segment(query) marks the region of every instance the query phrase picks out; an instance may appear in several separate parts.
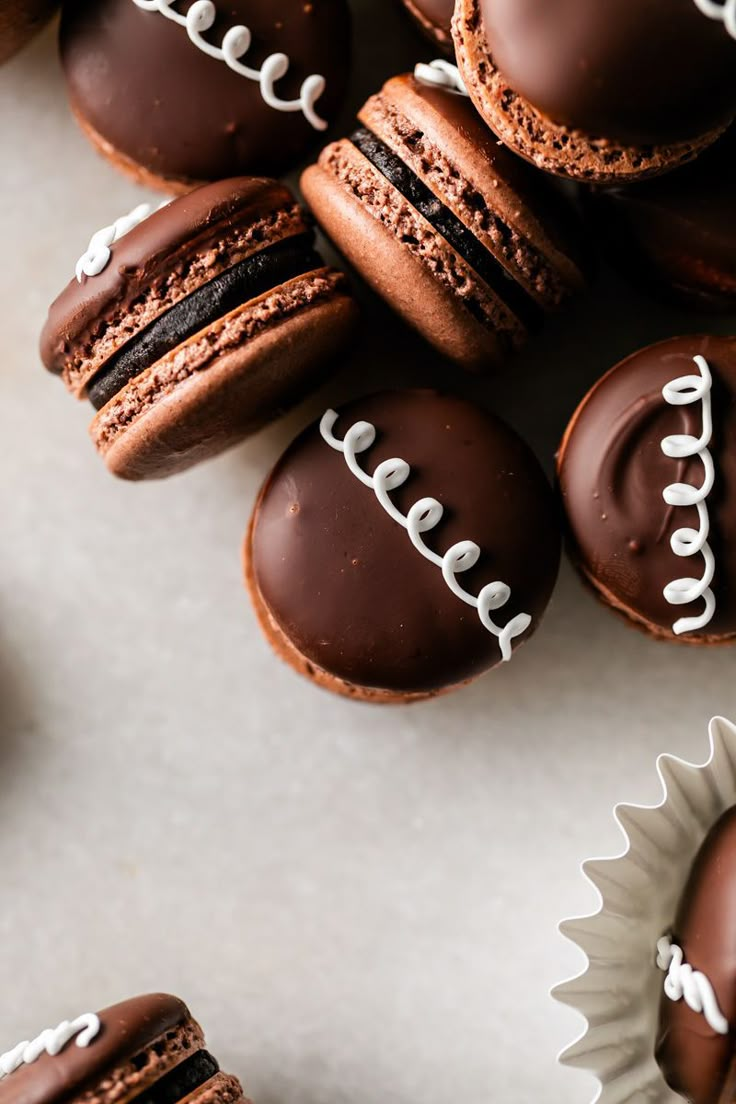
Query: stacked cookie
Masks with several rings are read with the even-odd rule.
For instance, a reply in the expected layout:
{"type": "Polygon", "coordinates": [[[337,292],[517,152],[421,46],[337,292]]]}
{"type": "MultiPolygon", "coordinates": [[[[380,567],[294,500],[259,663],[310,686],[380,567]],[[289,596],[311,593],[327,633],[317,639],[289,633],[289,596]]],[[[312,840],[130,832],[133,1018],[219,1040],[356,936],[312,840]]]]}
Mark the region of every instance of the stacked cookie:
{"type": "MultiPolygon", "coordinates": [[[[263,632],[279,654],[317,684],[351,697],[378,702],[417,701],[467,683],[510,657],[538,626],[554,588],[563,525],[536,459],[510,429],[465,396],[460,369],[492,380],[553,311],[574,305],[593,268],[585,218],[614,258],[636,255],[639,282],[690,305],[727,310],[736,302],[736,250],[732,236],[732,123],[736,113],[736,31],[731,6],[696,0],[607,0],[465,0],[404,4],[425,36],[449,55],[388,79],[360,108],[345,137],[328,136],[344,102],[350,73],[350,13],[346,0],[317,0],[309,4],[164,0],[78,0],[62,5],[60,48],[72,111],[97,150],[134,180],[167,193],[163,204],[143,203],[92,234],[44,327],[40,348],[45,366],[94,407],[92,440],[112,473],[130,480],[166,477],[210,457],[263,427],[326,380],[361,323],[348,279],[316,251],[312,219],[289,188],[268,175],[293,170],[321,144],[300,178],[310,212],[352,268],[447,364],[447,391],[405,392],[402,371],[395,372],[395,388],[325,413],[278,461],[255,505],[245,546],[246,579],[263,632]],[[582,219],[570,201],[570,180],[583,194],[582,219]]],[[[637,354],[596,386],[573,417],[558,457],[558,479],[574,562],[603,602],[659,638],[711,643],[735,637],[731,458],[732,342],[694,336],[637,354]]]]}

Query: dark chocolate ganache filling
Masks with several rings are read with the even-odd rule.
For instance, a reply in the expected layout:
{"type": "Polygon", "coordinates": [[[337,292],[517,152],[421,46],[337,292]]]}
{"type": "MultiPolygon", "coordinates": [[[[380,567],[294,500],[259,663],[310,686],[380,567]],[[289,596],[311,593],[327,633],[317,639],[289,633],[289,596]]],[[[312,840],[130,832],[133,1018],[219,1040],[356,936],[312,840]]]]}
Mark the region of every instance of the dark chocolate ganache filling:
{"type": "Polygon", "coordinates": [[[520,320],[532,332],[538,331],[542,325],[543,313],[531,296],[516,282],[499,261],[457,217],[386,144],[368,129],[361,127],[350,137],[353,143],[361,152],[412,205],[448,243],[520,320]]]}
{"type": "Polygon", "coordinates": [[[322,267],[324,262],[313,249],[311,233],[288,238],[243,260],[193,292],[157,318],[128,342],[109,359],[89,384],[88,397],[98,411],[107,403],[129,382],[174,348],[241,305],[298,276],[322,267]]]}
{"type": "Polygon", "coordinates": [[[219,1066],[215,1058],[204,1049],[192,1055],[139,1095],[134,1097],[130,1104],[178,1104],[191,1093],[202,1086],[219,1072],[219,1066]]]}

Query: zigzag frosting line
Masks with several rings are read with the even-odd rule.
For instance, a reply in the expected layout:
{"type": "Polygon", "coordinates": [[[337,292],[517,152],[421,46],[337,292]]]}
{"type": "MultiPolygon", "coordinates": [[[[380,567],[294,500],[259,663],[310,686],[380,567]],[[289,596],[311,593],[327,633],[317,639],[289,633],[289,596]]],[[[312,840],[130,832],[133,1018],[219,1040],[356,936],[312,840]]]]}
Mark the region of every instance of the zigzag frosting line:
{"type": "Polygon", "coordinates": [[[724,23],[725,28],[730,35],[736,39],[736,0],[727,0],[723,3],[718,2],[718,0],[693,0],[697,7],[704,15],[711,19],[718,20],[724,23]]]}
{"type": "Polygon", "coordinates": [[[441,557],[424,544],[423,535],[436,527],[443,516],[443,507],[435,498],[423,498],[414,503],[405,517],[391,501],[390,493],[404,484],[411,473],[410,464],[399,458],[382,461],[371,477],[361,469],[356,456],[371,447],[376,440],[376,429],[371,423],[360,421],[352,425],[341,442],[332,432],[339,416],[334,410],[328,410],[320,421],[320,433],[327,444],[343,454],[351,473],[367,487],[373,490],[380,504],[393,520],[407,531],[413,545],[422,556],[439,568],[448,587],[463,602],[476,609],[484,627],[498,638],[503,661],[511,660],[512,640],[526,631],[531,623],[531,617],[527,613],[518,614],[502,628],[495,624],[489,613],[506,605],[511,596],[511,589],[499,580],[484,586],[477,597],[464,590],[457,581],[456,576],[475,567],[482,551],[473,541],[462,541],[455,544],[441,557]]]}
{"type": "Polygon", "coordinates": [[[98,1015],[87,1013],[72,1021],[64,1021],[54,1029],[47,1029],[42,1032],[32,1041],[23,1041],[11,1050],[0,1055],[0,1082],[22,1066],[36,1062],[44,1052],[53,1057],[57,1056],[76,1035],[76,1045],[82,1049],[87,1048],[102,1029],[98,1015]]]}
{"type": "Polygon", "coordinates": [[[670,540],[672,550],[676,556],[686,558],[702,553],[704,560],[704,574],[700,580],[687,577],[674,580],[664,588],[664,596],[670,605],[687,605],[703,597],[706,607],[700,617],[682,618],[673,625],[673,632],[678,635],[703,629],[712,619],[717,604],[711,586],[715,571],[715,559],[708,542],[710,523],[706,500],[713,487],[715,476],[713,460],[708,447],[712,437],[712,416],[711,399],[712,379],[708,363],[702,355],[694,358],[701,376],[689,375],[675,379],[663,388],[663,396],[669,405],[680,406],[701,402],[703,430],[700,439],[688,434],[675,434],[664,439],[660,445],[664,454],[672,459],[687,459],[697,455],[703,463],[704,481],[700,487],[682,483],[670,484],[663,492],[663,498],[668,505],[675,507],[697,507],[700,528],[683,527],[675,531],[670,540]]]}
{"type": "Polygon", "coordinates": [[[157,209],[153,204],[140,204],[128,214],[120,217],[114,223],[99,230],[92,237],[86,251],[79,259],[75,268],[75,273],[78,283],[82,282],[83,276],[94,277],[98,275],[106,268],[111,256],[110,246],[148,218],[155,210],[167,205],[171,200],[164,200],[157,209]]]}
{"type": "Polygon", "coordinates": [[[249,51],[252,41],[252,32],[243,24],[231,27],[224,36],[221,48],[206,41],[202,34],[214,26],[217,12],[213,0],[198,0],[190,7],[185,16],[173,9],[174,0],[132,0],[141,10],[157,12],[185,28],[192,43],[209,56],[226,64],[235,72],[259,84],[262,97],[269,107],[282,112],[301,112],[314,129],[324,132],[329,124],[316,113],[315,104],[325,91],[326,79],[318,74],[307,77],[301,87],[299,99],[293,100],[282,100],[275,91],[275,83],[285,76],[290,66],[290,59],[284,53],[274,53],[267,58],[260,70],[254,69],[239,61],[249,51]]]}
{"type": "Polygon", "coordinates": [[[684,999],[688,1007],[698,1014],[702,1014],[708,1024],[717,1034],[726,1035],[729,1030],[728,1024],[719,1007],[711,982],[703,973],[696,971],[684,961],[684,953],[680,947],[672,943],[669,936],[664,936],[657,942],[657,967],[667,975],[664,982],[664,991],[667,997],[674,1002],[684,999]]]}
{"type": "Polygon", "coordinates": [[[469,94],[457,66],[443,59],[436,59],[429,63],[419,63],[415,66],[414,75],[419,82],[430,86],[439,87],[459,93],[467,97],[469,94]]]}

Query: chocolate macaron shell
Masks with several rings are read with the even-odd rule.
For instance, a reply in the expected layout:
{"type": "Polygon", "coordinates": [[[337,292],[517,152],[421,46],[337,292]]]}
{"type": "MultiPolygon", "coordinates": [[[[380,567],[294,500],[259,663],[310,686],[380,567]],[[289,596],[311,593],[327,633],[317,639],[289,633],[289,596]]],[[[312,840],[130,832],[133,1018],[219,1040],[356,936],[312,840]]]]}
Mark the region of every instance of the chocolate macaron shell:
{"type": "Polygon", "coordinates": [[[584,0],[477,0],[486,46],[500,72],[517,94],[558,124],[637,147],[692,140],[727,124],[736,114],[736,43],[720,21],[708,18],[693,0],[596,0],[595,5],[584,0]]]}
{"type": "Polygon", "coordinates": [[[205,186],[159,209],[110,246],[110,259],[99,275],[72,280],[51,307],[40,339],[41,358],[49,370],[63,375],[68,386],[81,396],[91,378],[118,347],[187,295],[240,260],[281,239],[310,231],[291,193],[281,184],[258,178],[238,178],[205,186]]]}
{"type": "Polygon", "coordinates": [[[338,351],[344,346],[355,325],[357,311],[343,275],[328,269],[321,269],[298,278],[241,307],[182,344],[131,381],[98,412],[90,428],[91,437],[113,475],[130,480],[161,478],[176,474],[225,450],[279,416],[321,383],[338,351]]]}
{"type": "MultiPolygon", "coordinates": [[[[122,168],[159,186],[192,186],[201,182],[255,172],[276,175],[292,166],[321,135],[301,110],[277,110],[265,101],[259,82],[237,71],[222,58],[211,56],[190,38],[187,28],[154,6],[145,7],[129,0],[79,0],[64,6],[60,37],[61,55],[73,109],[94,142],[122,168]]],[[[270,56],[281,54],[289,58],[288,72],[272,85],[280,101],[299,100],[303,83],[314,75],[326,78],[326,88],[313,105],[320,118],[330,123],[341,106],[350,66],[350,18],[346,0],[313,0],[308,5],[285,0],[215,0],[215,24],[199,33],[207,46],[222,50],[228,30],[244,25],[252,35],[250,48],[234,59],[236,63],[259,71],[270,56]]],[[[168,4],[174,14],[185,15],[191,5],[168,4]]]]}
{"type": "Polygon", "coordinates": [[[458,63],[470,95],[491,129],[515,152],[548,172],[595,183],[643,178],[671,170],[695,158],[724,131],[736,112],[736,88],[733,77],[736,44],[720,21],[707,19],[692,0],[655,0],[642,6],[638,0],[616,0],[591,6],[586,0],[560,0],[552,5],[543,0],[459,0],[452,25],[458,63]],[[511,72],[539,99],[555,112],[553,116],[515,87],[511,72]],[[493,51],[506,59],[506,73],[493,51]],[[682,71],[689,71],[685,81],[678,80],[682,71]],[[569,105],[569,114],[558,105],[569,105]]]}
{"type": "Polygon", "coordinates": [[[694,970],[703,973],[712,986],[719,1009],[730,1026],[728,1034],[718,1034],[708,1023],[703,1015],[692,1010],[684,1000],[672,1001],[666,994],[662,995],[656,1047],[656,1057],[667,1083],[692,1104],[723,1104],[734,1099],[736,1088],[736,1048],[733,1031],[736,1024],[736,809],[731,808],[719,819],[710,831],[698,853],[680,903],[671,938],[683,951],[683,961],[694,970]]]}
{"type": "Polygon", "coordinates": [[[558,479],[569,530],[571,554],[580,570],[606,604],[624,614],[631,622],[659,638],[696,643],[720,643],[736,639],[736,338],[697,336],[669,340],[637,352],[610,371],[587,395],[570,422],[558,455],[558,479]],[[716,602],[712,618],[698,630],[674,633],[679,618],[699,618],[706,608],[704,596],[676,606],[665,595],[665,588],[688,576],[694,583],[708,574],[704,551],[687,556],[675,554],[673,539],[682,528],[701,529],[697,505],[668,505],[663,496],[665,489],[681,482],[694,491],[704,485],[705,463],[697,453],[676,460],[663,452],[664,439],[682,433],[699,439],[705,428],[705,405],[694,399],[680,406],[665,400],[662,389],[684,376],[700,379],[695,356],[705,357],[713,381],[710,396],[713,424],[708,446],[715,472],[714,486],[703,502],[709,530],[707,541],[716,563],[711,588],[716,602]]]}
{"type": "Polygon", "coordinates": [[[404,5],[426,37],[436,44],[444,52],[450,54],[453,50],[451,31],[451,22],[454,9],[454,0],[403,0],[404,5]]]}
{"type": "Polygon", "coordinates": [[[584,200],[597,237],[623,275],[648,291],[694,309],[717,313],[736,310],[736,129],[732,129],[691,165],[651,181],[622,187],[591,190],[584,200]]]}
{"type": "MultiPolygon", "coordinates": [[[[353,475],[344,457],[324,440],[319,426],[312,426],[289,448],[266,481],[256,506],[246,544],[247,576],[261,624],[277,651],[309,677],[337,692],[367,700],[403,702],[434,695],[471,680],[502,661],[499,639],[482,624],[477,610],[453,593],[438,566],[415,549],[406,530],[382,507],[372,490],[353,475]]],[[[405,516],[415,502],[428,496],[440,501],[445,511],[439,524],[424,536],[428,546],[440,557],[458,541],[473,541],[480,547],[480,559],[462,577],[462,588],[476,596],[485,585],[500,579],[510,587],[510,597],[494,615],[502,627],[524,612],[532,618],[513,641],[515,648],[534,632],[551,595],[559,563],[559,530],[553,496],[537,462],[524,443],[503,423],[464,400],[428,391],[383,393],[356,401],[341,411],[334,432],[341,440],[354,423],[365,420],[376,428],[376,443],[357,457],[361,470],[372,476],[380,462],[399,457],[412,469],[404,484],[390,494],[395,506],[405,516]]]]}
{"type": "Polygon", "coordinates": [[[73,1040],[55,1057],[44,1052],[34,1063],[24,1065],[0,1081],[0,1104],[76,1104],[76,1100],[111,1075],[123,1079],[118,1096],[119,1104],[125,1104],[140,1090],[144,1089],[165,1071],[174,1067],[203,1042],[201,1031],[192,1019],[186,1005],[177,998],[163,994],[152,994],[135,998],[110,1007],[99,1013],[100,1032],[87,1047],[79,1048],[73,1040]],[[157,1041],[161,1042],[155,1063],[138,1065],[126,1073],[129,1063],[157,1041]]]}
{"type": "Polygon", "coordinates": [[[550,309],[584,285],[585,258],[580,228],[569,207],[547,182],[501,145],[485,125],[467,97],[453,91],[426,83],[409,74],[391,79],[359,112],[360,121],[395,153],[480,242],[541,307],[550,309]]]}
{"type": "Polygon", "coordinates": [[[301,178],[302,193],[321,226],[364,280],[409,324],[442,354],[470,371],[480,372],[502,359],[506,352],[523,344],[525,333],[520,321],[486,291],[472,271],[412,205],[384,177],[348,140],[328,146],[318,164],[308,168],[301,178]]]}

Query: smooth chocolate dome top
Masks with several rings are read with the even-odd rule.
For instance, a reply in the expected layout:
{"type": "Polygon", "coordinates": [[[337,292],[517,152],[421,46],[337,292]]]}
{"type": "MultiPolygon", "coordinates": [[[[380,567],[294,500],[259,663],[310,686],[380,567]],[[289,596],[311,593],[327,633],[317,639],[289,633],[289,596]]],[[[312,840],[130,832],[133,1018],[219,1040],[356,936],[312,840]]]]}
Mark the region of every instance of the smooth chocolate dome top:
{"type": "Polygon", "coordinates": [[[704,414],[701,401],[677,406],[664,401],[663,388],[682,376],[698,377],[694,356],[704,356],[712,376],[711,402],[713,425],[709,446],[715,473],[713,488],[705,500],[710,530],[708,540],[716,562],[712,586],[716,607],[711,621],[690,639],[727,637],[736,634],[736,338],[697,336],[669,340],[639,351],[610,371],[591,391],[574,416],[561,447],[558,465],[560,486],[576,558],[583,571],[607,599],[642,621],[649,628],[669,634],[678,618],[698,617],[705,610],[703,597],[685,605],[670,605],[663,590],[680,577],[700,580],[705,573],[703,552],[686,557],[676,555],[672,547],[673,534],[684,527],[700,528],[696,505],[668,505],[663,496],[664,489],[678,482],[700,489],[706,473],[700,455],[677,459],[666,455],[661,444],[669,435],[688,434],[699,439],[704,428],[704,414]]]}
{"type": "Polygon", "coordinates": [[[512,89],[553,121],[596,136],[638,145],[692,139],[724,125],[736,115],[736,43],[721,22],[707,18],[692,0],[479,0],[482,28],[493,61],[512,89]]]}
{"type": "MultiPolygon", "coordinates": [[[[252,543],[252,565],[259,591],[272,617],[304,656],[331,675],[360,686],[408,693],[436,691],[466,681],[502,661],[498,638],[482,625],[477,611],[450,590],[439,567],[415,549],[406,530],[387,513],[372,491],[350,472],[344,456],[327,444],[316,424],[293,443],[267,480],[256,512],[252,543]]],[[[474,594],[498,579],[511,588],[510,600],[492,614],[502,627],[522,612],[531,615],[531,628],[512,641],[515,646],[536,627],[551,595],[558,569],[560,536],[553,495],[535,457],[514,432],[490,414],[459,398],[428,391],[387,392],[359,400],[342,410],[334,432],[341,440],[354,423],[365,420],[376,428],[376,442],[358,457],[362,470],[371,476],[382,461],[400,457],[412,468],[407,481],[390,495],[404,516],[417,500],[432,496],[445,507],[441,523],[425,535],[427,545],[442,557],[455,542],[473,541],[482,549],[478,564],[458,578],[465,590],[474,594]]]]}

